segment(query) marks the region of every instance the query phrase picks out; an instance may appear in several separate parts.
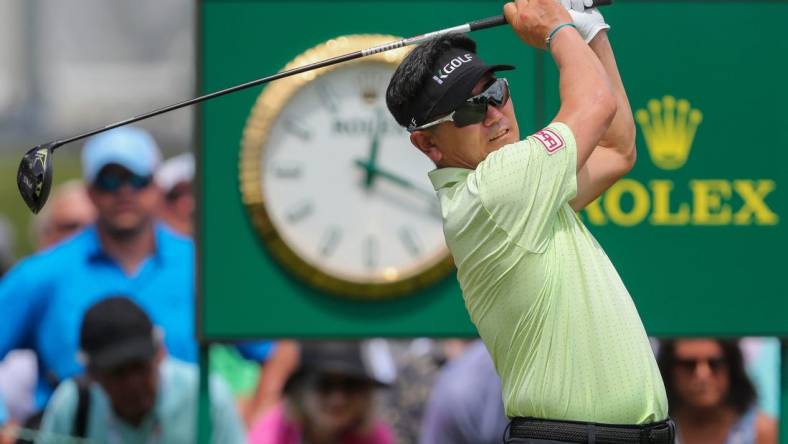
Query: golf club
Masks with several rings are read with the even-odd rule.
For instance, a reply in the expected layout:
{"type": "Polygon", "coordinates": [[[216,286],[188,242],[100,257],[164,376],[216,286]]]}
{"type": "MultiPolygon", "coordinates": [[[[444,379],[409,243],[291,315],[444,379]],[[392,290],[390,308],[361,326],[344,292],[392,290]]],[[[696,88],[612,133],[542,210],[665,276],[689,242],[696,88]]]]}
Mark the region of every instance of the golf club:
{"type": "MultiPolygon", "coordinates": [[[[33,147],[24,155],[18,168],[17,183],[22,198],[33,213],[38,213],[47,201],[52,182],[53,174],[52,156],[54,151],[61,146],[125,125],[241,90],[293,75],[379,53],[411,45],[419,44],[451,33],[465,33],[506,24],[505,16],[501,15],[474,21],[461,25],[448,28],[353,52],[285,71],[168,106],[65,139],[53,141],[33,147]]],[[[603,6],[611,4],[613,0],[585,0],[593,6],[603,6]]]]}

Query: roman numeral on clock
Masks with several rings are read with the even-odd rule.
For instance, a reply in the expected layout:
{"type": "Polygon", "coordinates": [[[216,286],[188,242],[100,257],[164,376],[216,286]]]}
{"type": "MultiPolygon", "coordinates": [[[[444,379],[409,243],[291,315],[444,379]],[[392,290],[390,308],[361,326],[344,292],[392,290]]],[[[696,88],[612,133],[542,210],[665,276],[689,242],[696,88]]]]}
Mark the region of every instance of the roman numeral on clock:
{"type": "Polygon", "coordinates": [[[321,104],[332,113],[336,113],[339,108],[339,103],[338,96],[333,87],[325,83],[319,83],[316,88],[321,104]]]}
{"type": "Polygon", "coordinates": [[[377,238],[371,236],[367,236],[363,242],[363,256],[364,264],[368,269],[372,269],[376,268],[378,264],[379,250],[379,246],[377,238]]]}
{"type": "Polygon", "coordinates": [[[296,119],[288,117],[285,117],[283,120],[282,126],[287,133],[295,136],[303,141],[307,141],[312,138],[312,133],[309,127],[305,124],[296,119]]]}
{"type": "Polygon", "coordinates": [[[321,239],[320,244],[319,251],[322,256],[327,257],[332,255],[335,251],[342,237],[342,230],[337,226],[331,226],[325,230],[321,239]]]}
{"type": "Polygon", "coordinates": [[[277,178],[292,179],[299,178],[302,173],[302,165],[300,162],[288,161],[277,161],[273,166],[273,173],[277,178]]]}
{"type": "Polygon", "coordinates": [[[313,213],[314,207],[311,201],[302,201],[289,209],[286,214],[287,220],[291,223],[296,223],[302,220],[307,217],[313,213]]]}
{"type": "Polygon", "coordinates": [[[398,232],[399,238],[405,248],[413,257],[418,257],[421,253],[421,248],[419,239],[416,233],[412,228],[408,227],[401,227],[398,232]]]}

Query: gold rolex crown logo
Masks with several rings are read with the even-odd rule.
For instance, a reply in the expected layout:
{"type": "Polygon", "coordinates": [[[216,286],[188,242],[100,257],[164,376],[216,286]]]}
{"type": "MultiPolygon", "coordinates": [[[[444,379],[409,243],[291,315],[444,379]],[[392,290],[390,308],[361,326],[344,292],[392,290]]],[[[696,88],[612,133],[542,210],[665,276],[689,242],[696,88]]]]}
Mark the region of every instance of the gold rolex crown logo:
{"type": "Polygon", "coordinates": [[[704,115],[697,109],[692,109],[689,101],[685,99],[676,100],[673,96],[664,96],[662,100],[652,99],[647,103],[647,109],[640,109],[635,113],[635,117],[643,132],[649,154],[655,165],[662,169],[673,170],[682,167],[686,162],[698,127],[702,121],[704,115]]]}

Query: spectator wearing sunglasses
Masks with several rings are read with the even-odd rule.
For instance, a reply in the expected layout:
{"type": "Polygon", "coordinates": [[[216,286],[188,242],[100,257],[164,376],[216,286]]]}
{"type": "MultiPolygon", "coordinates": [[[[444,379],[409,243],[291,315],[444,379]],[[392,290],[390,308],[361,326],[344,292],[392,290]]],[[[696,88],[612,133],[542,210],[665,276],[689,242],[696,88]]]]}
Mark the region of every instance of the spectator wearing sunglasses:
{"type": "Polygon", "coordinates": [[[389,426],[375,417],[373,393],[376,389],[388,386],[372,373],[370,364],[362,354],[360,344],[356,341],[322,341],[302,343],[299,366],[286,382],[284,401],[267,412],[250,430],[249,439],[250,444],[394,444],[393,432],[389,426]]]}
{"type": "Polygon", "coordinates": [[[506,3],[504,13],[515,34],[526,44],[553,57],[559,72],[560,109],[548,126],[522,139],[508,80],[496,76],[513,66],[486,63],[477,51],[476,43],[463,34],[451,35],[418,45],[404,60],[393,75],[386,92],[387,106],[397,122],[408,130],[411,143],[437,165],[429,175],[441,205],[446,240],[455,261],[466,307],[494,362],[502,383],[505,412],[512,420],[506,442],[573,442],[577,439],[602,442],[641,442],[641,435],[648,434],[652,443],[672,443],[672,424],[668,421],[665,391],[645,330],[631,298],[615,267],[576,214],[634,167],[635,157],[635,123],[607,35],[608,26],[596,8],[586,9],[583,1],[526,0],[506,3]]]}
{"type": "MultiPolygon", "coordinates": [[[[197,362],[197,348],[194,329],[194,247],[191,240],[174,233],[157,220],[156,214],[163,195],[152,179],[160,163],[160,151],[152,136],[141,128],[123,127],[89,138],[82,151],[83,176],[89,198],[97,210],[97,221],[69,239],[19,262],[0,282],[0,304],[3,308],[3,327],[0,331],[0,358],[15,348],[31,348],[38,354],[39,374],[36,392],[36,407],[42,409],[58,382],[81,373],[84,369],[77,360],[79,326],[84,313],[92,304],[113,294],[126,294],[142,307],[164,331],[164,343],[169,354],[180,360],[197,362]]],[[[270,350],[270,344],[251,343],[241,349],[247,358],[262,361],[270,350]]]]}
{"type": "Polygon", "coordinates": [[[670,406],[670,413],[677,425],[677,438],[681,444],[704,444],[709,443],[732,444],[771,444],[777,442],[777,422],[759,410],[756,404],[756,391],[745,370],[742,353],[737,341],[712,339],[677,339],[660,342],[657,359],[665,384],[670,406]]]}

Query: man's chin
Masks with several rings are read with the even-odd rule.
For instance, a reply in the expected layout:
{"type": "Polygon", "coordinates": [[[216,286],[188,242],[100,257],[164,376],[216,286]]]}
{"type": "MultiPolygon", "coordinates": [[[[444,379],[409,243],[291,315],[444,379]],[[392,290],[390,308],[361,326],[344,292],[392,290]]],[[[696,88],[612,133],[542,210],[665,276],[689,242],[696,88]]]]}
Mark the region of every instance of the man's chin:
{"type": "Polygon", "coordinates": [[[489,143],[488,146],[488,153],[492,153],[492,152],[496,151],[505,146],[516,142],[516,140],[512,140],[508,137],[504,137],[506,138],[501,138],[489,143]]]}
{"type": "Polygon", "coordinates": [[[106,224],[106,228],[114,235],[120,237],[128,237],[133,236],[142,231],[145,227],[145,221],[137,217],[131,218],[132,217],[126,218],[121,217],[111,221],[106,224]]]}

